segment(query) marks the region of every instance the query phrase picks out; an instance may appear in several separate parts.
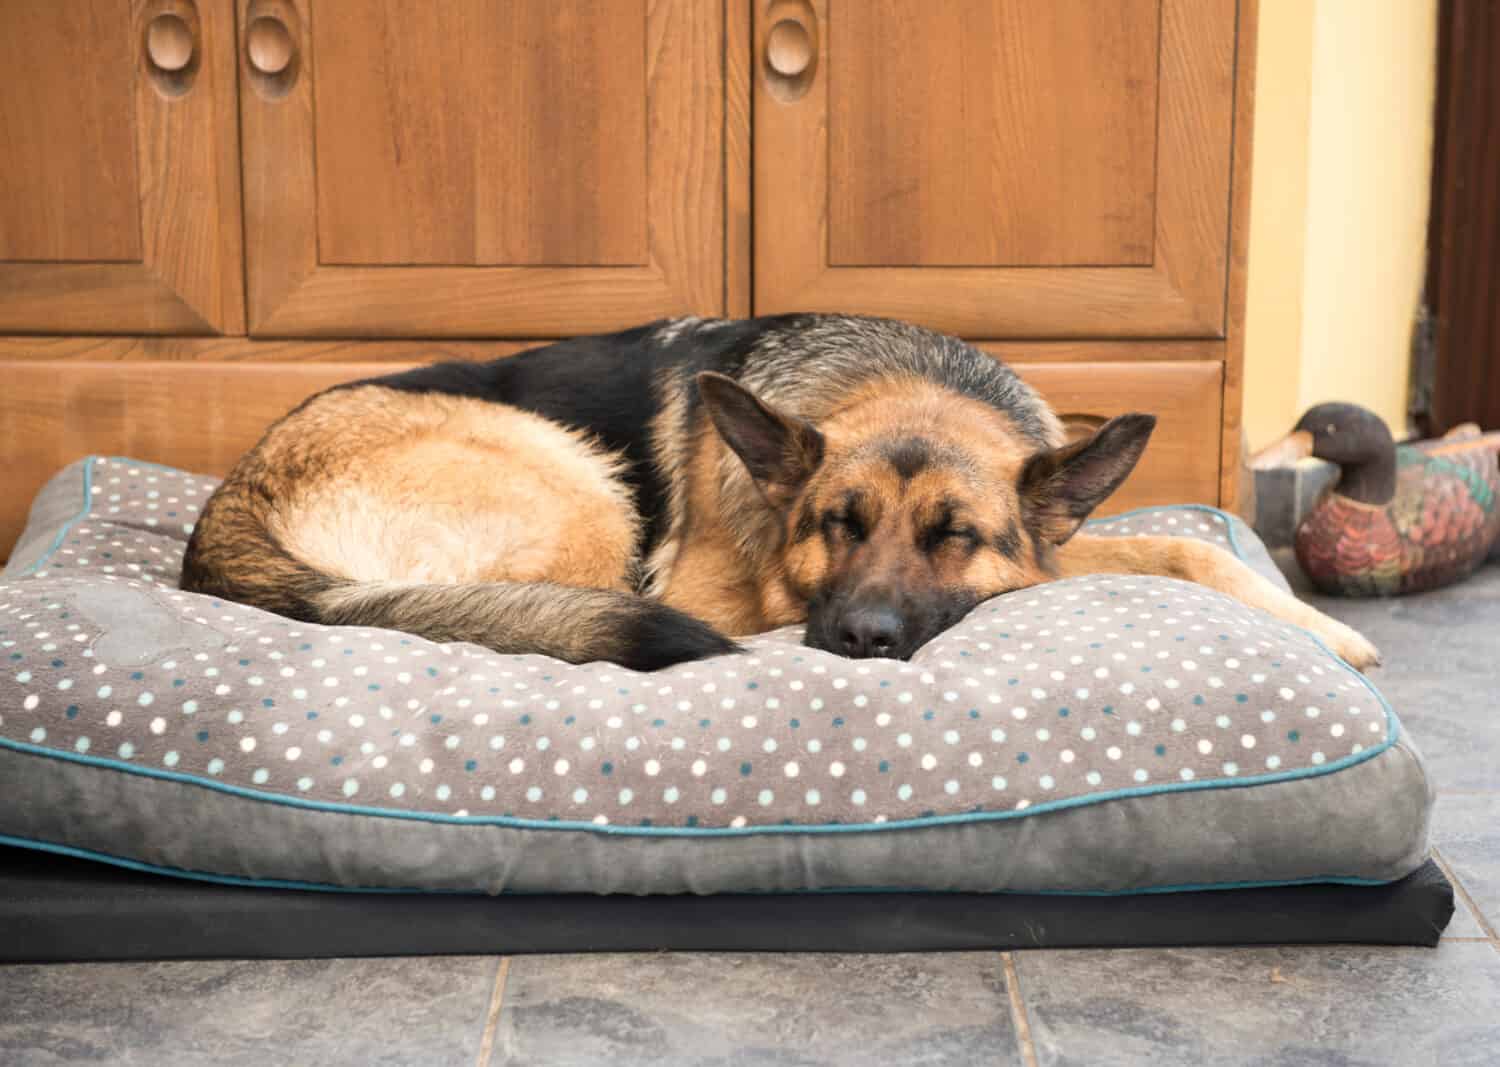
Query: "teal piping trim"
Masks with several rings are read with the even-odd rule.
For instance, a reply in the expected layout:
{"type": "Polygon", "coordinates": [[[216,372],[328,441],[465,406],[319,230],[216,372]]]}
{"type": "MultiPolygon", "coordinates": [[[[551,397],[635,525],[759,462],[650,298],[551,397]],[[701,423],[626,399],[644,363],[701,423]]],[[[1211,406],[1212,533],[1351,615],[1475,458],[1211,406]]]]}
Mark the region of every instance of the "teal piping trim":
{"type": "MultiPolygon", "coordinates": [[[[1381,744],[1322,765],[1244,777],[1208,779],[1134,787],[1034,804],[1025,810],[983,811],[874,823],[724,827],[649,827],[496,816],[460,816],[318,801],[273,794],[182,773],[141,766],[124,761],[54,750],[0,737],[0,747],[24,754],[108,769],[200,787],[261,802],[309,810],[445,824],[489,825],[528,830],[581,831],[604,835],[652,837],[739,837],[766,834],[798,835],[885,832],[1014,819],[1117,800],[1199,790],[1241,788],[1327,775],[1373,758],[1390,748],[1399,737],[1400,723],[1385,697],[1361,674],[1326,647],[1315,634],[1302,630],[1328,657],[1359,681],[1381,706],[1386,716],[1387,732],[1381,744]]],[[[63,530],[53,548],[32,569],[41,565],[63,542],[67,532],[87,515],[91,497],[91,477],[95,456],[90,456],[85,467],[85,507],[63,530]]],[[[1171,507],[1209,513],[1223,517],[1235,555],[1244,558],[1234,537],[1234,517],[1210,506],[1188,504],[1171,507]]],[[[1106,523],[1145,512],[1160,512],[1165,508],[1140,508],[1093,522],[1106,523]]],[[[115,461],[170,471],[174,468],[116,457],[115,461]]]]}
{"type": "MultiPolygon", "coordinates": [[[[584,831],[601,835],[655,837],[740,837],[767,834],[811,835],[885,832],[1016,819],[1116,800],[1198,790],[1241,788],[1321,776],[1361,763],[1383,753],[1396,742],[1400,723],[1380,692],[1363,682],[1385,711],[1387,727],[1384,743],[1321,765],[1243,777],[1195,780],[1133,787],[1034,804],[1023,810],[967,812],[877,823],[813,824],[731,827],[650,827],[498,816],[459,816],[443,813],[419,812],[313,800],[273,794],[177,772],[135,765],[124,761],[53,750],[25,742],[0,738],[0,748],[38,757],[65,761],[196,786],[261,802],[307,810],[456,825],[476,825],[552,831],[584,831]]],[[[1359,674],[1317,642],[1331,659],[1363,681],[1359,674]]]]}
{"type": "Polygon", "coordinates": [[[33,563],[19,572],[20,577],[33,575],[57,553],[74,527],[89,516],[92,500],[92,487],[94,462],[98,457],[90,455],[85,460],[83,479],[83,500],[80,512],[67,521],[59,531],[50,547],[33,563]]]}
{"type": "MultiPolygon", "coordinates": [[[[202,882],[248,888],[268,888],[350,894],[474,896],[525,896],[554,895],[546,892],[509,891],[493,894],[456,890],[392,887],[349,887],[326,883],[238,877],[151,864],[92,850],[0,834],[0,844],[103,863],[139,872],[202,882]]],[[[1320,884],[1333,884],[1366,887],[1386,885],[1387,881],[1349,877],[1329,877],[1257,882],[1192,883],[1139,889],[1083,891],[1049,890],[997,890],[986,893],[958,890],[935,890],[893,887],[859,887],[782,891],[742,891],[744,895],[799,896],[803,895],[932,893],[978,895],[1016,895],[1112,897],[1223,890],[1273,888],[1320,884]]]]}
{"type": "Polygon", "coordinates": [[[97,455],[88,455],[84,461],[83,499],[80,511],[65,523],[51,545],[41,557],[29,566],[18,572],[18,577],[32,576],[58,552],[75,526],[87,518],[91,512],[94,469],[95,462],[103,458],[113,462],[178,474],[184,473],[179,469],[164,465],[122,457],[101,457],[97,455]]]}
{"type": "Polygon", "coordinates": [[[1149,506],[1137,508],[1106,517],[1089,520],[1085,523],[1086,527],[1107,524],[1142,514],[1153,513],[1169,510],[1187,510],[1200,512],[1219,517],[1224,523],[1229,544],[1236,557],[1243,561],[1245,557],[1236,534],[1236,525],[1242,521],[1238,517],[1213,506],[1197,504],[1179,504],[1177,505],[1149,506]]]}

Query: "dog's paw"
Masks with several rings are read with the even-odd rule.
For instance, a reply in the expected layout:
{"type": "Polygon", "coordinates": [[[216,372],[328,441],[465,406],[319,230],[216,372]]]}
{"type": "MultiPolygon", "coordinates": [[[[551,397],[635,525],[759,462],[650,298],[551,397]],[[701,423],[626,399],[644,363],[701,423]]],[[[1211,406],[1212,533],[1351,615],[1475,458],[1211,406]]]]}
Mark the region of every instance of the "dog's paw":
{"type": "Polygon", "coordinates": [[[1311,628],[1328,648],[1353,667],[1362,672],[1381,664],[1381,657],[1377,648],[1356,630],[1338,621],[1320,613],[1318,617],[1318,624],[1311,628]]]}

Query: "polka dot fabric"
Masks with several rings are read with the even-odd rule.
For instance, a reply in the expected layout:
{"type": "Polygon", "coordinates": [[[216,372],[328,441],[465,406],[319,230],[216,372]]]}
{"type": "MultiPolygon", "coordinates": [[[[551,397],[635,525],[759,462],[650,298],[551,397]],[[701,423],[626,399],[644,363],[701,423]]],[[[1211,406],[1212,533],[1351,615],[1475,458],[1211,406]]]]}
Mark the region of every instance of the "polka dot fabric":
{"type": "MultiPolygon", "coordinates": [[[[87,504],[41,554],[0,586],[0,743],[16,751],[94,763],[333,810],[366,809],[434,819],[647,834],[881,828],[1021,815],[1145,792],[1197,789],[1326,773],[1371,757],[1395,741],[1397,724],[1377,693],[1306,634],[1196,585],[1164,579],[1105,576],[1059,582],[990,600],[907,662],[846,660],[803,647],[792,629],[749,640],[746,653],[644,675],[606,664],[576,666],[535,656],[503,656],[469,645],[440,645],[388,631],[313,626],[174,589],[182,550],[212,480],[118,459],[88,461],[87,504]]],[[[1249,534],[1217,511],[1159,508],[1095,524],[1092,533],[1200,536],[1237,549],[1249,534]]]]}

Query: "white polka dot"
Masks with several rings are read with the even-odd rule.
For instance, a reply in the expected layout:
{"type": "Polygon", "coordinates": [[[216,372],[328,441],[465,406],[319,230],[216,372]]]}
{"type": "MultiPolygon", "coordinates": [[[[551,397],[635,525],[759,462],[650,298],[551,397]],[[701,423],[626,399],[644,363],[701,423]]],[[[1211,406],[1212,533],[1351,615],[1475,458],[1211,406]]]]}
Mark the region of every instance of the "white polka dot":
{"type": "Polygon", "coordinates": [[[1197,749],[1200,754],[1207,755],[1213,751],[1213,746],[1212,742],[1206,739],[1200,739],[1197,743],[1197,749]]]}
{"type": "Polygon", "coordinates": [[[1195,778],[1195,774],[1193,770],[1189,768],[1182,768],[1179,773],[1180,778],[1184,781],[1190,781],[1195,778]]]}
{"type": "Polygon", "coordinates": [[[528,802],[535,803],[541,800],[544,792],[538,786],[531,786],[526,791],[525,796],[528,802]]]}
{"type": "Polygon", "coordinates": [[[256,746],[256,739],[253,737],[245,737],[240,740],[239,746],[243,752],[249,753],[254,750],[256,746]]]}
{"type": "Polygon", "coordinates": [[[559,776],[563,776],[567,774],[570,768],[569,760],[564,759],[558,759],[554,765],[554,773],[559,776]]]}
{"type": "Polygon", "coordinates": [[[514,775],[522,773],[525,768],[525,763],[522,758],[518,757],[511,760],[508,766],[509,772],[514,775]]]}
{"type": "Polygon", "coordinates": [[[1326,755],[1320,751],[1314,751],[1311,756],[1311,762],[1316,765],[1322,765],[1326,760],[1326,755]]]}
{"type": "Polygon", "coordinates": [[[815,806],[819,804],[821,800],[821,793],[815,788],[807,790],[805,797],[805,801],[810,806],[815,806]]]}
{"type": "Polygon", "coordinates": [[[653,759],[647,761],[644,768],[646,775],[654,777],[660,773],[661,767],[659,761],[653,759]]]}
{"type": "Polygon", "coordinates": [[[1116,746],[1111,746],[1106,749],[1106,756],[1111,760],[1120,760],[1122,753],[1120,748],[1116,746]]]}
{"type": "Polygon", "coordinates": [[[1143,783],[1147,781],[1149,777],[1148,772],[1142,768],[1138,768],[1133,773],[1133,780],[1138,783],[1143,783]]]}
{"type": "Polygon", "coordinates": [[[633,791],[629,788],[622,788],[618,795],[618,801],[621,806],[628,805],[632,802],[634,796],[633,791]]]}
{"type": "Polygon", "coordinates": [[[342,790],[345,796],[353,796],[359,791],[359,784],[356,779],[350,778],[343,781],[342,790]]]}
{"type": "Polygon", "coordinates": [[[1266,758],[1265,764],[1268,769],[1275,770],[1281,765],[1281,760],[1279,756],[1275,755],[1272,755],[1266,758]]]}
{"type": "Polygon", "coordinates": [[[1256,738],[1250,734],[1245,734],[1241,736],[1240,742],[1243,748],[1247,749],[1251,749],[1255,747],[1257,743],[1256,738]]]}
{"type": "MultiPolygon", "coordinates": [[[[588,793],[586,789],[582,787],[577,787],[572,794],[572,800],[574,804],[583,804],[588,798],[588,793]]],[[[668,803],[676,802],[676,788],[672,788],[667,791],[666,799],[668,803]]]]}
{"type": "Polygon", "coordinates": [[[762,789],[757,796],[758,803],[763,807],[769,806],[774,801],[774,795],[770,789],[762,789]]]}
{"type": "Polygon", "coordinates": [[[851,795],[851,802],[856,806],[864,806],[867,801],[867,795],[863,789],[855,789],[851,795]]]}
{"type": "Polygon", "coordinates": [[[784,767],[784,773],[787,778],[796,778],[800,772],[799,765],[794,761],[790,761],[784,767]]]}
{"type": "Polygon", "coordinates": [[[715,788],[710,795],[710,800],[713,805],[721,805],[725,803],[727,799],[727,791],[722,788],[715,788]]]}
{"type": "Polygon", "coordinates": [[[164,733],[166,728],[166,722],[164,718],[160,717],[156,717],[149,723],[149,729],[153,734],[160,735],[164,733]]]}

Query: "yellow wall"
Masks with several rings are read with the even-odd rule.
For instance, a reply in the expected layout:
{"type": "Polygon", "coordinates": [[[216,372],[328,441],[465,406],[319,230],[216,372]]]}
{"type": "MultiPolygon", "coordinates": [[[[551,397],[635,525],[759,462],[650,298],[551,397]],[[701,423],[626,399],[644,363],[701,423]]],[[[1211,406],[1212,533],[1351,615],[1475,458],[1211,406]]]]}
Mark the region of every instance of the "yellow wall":
{"type": "Polygon", "coordinates": [[[1353,400],[1378,412],[1398,435],[1404,433],[1411,329],[1421,296],[1425,262],[1435,69],[1437,0],[1260,0],[1246,342],[1245,427],[1252,449],[1289,429],[1304,408],[1328,399],[1353,400]]]}

